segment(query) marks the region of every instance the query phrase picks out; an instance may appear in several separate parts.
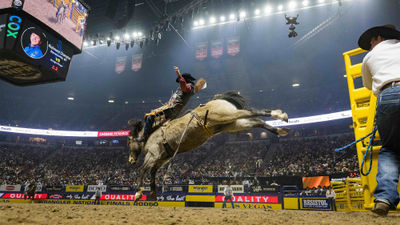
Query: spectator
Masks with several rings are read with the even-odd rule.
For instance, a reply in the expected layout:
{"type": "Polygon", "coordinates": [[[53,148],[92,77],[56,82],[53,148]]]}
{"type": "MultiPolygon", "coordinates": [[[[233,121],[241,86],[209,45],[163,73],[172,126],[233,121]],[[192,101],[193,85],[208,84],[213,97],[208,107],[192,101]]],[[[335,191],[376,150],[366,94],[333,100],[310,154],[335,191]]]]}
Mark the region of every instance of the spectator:
{"type": "Polygon", "coordinates": [[[336,211],[336,202],[335,204],[336,194],[334,190],[333,190],[331,186],[329,186],[327,192],[326,191],[326,196],[329,200],[331,204],[332,211],[336,211]]]}

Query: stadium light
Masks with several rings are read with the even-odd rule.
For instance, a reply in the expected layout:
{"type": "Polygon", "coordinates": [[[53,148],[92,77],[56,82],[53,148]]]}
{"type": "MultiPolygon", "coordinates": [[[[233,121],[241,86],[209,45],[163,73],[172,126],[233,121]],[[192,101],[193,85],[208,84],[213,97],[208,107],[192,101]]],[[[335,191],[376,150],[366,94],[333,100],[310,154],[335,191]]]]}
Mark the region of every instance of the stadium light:
{"type": "Polygon", "coordinates": [[[114,100],[110,99],[109,101],[108,99],[108,103],[114,103],[114,100]]]}
{"type": "Polygon", "coordinates": [[[260,9],[256,9],[254,12],[254,13],[256,16],[260,15],[260,9]]]}
{"type": "Polygon", "coordinates": [[[143,33],[142,35],[142,32],[138,32],[138,37],[142,37],[143,33]]]}
{"type": "Polygon", "coordinates": [[[199,22],[198,21],[194,21],[194,26],[198,26],[199,24],[199,22]]]}
{"type": "Polygon", "coordinates": [[[293,9],[296,8],[297,4],[297,3],[293,1],[289,3],[288,7],[289,9],[293,9]]]}
{"type": "Polygon", "coordinates": [[[138,35],[138,33],[136,32],[135,33],[134,31],[133,36],[135,39],[138,35]]]}
{"type": "Polygon", "coordinates": [[[127,32],[124,36],[124,37],[126,40],[130,38],[128,37],[130,37],[128,33],[127,32]]]}
{"type": "Polygon", "coordinates": [[[125,104],[128,104],[130,102],[126,101],[125,100],[125,104]]]}
{"type": "Polygon", "coordinates": [[[71,101],[75,100],[74,99],[74,97],[68,97],[67,99],[71,101]]]}
{"type": "Polygon", "coordinates": [[[241,11],[239,15],[241,19],[245,18],[246,16],[246,12],[245,11],[241,11]]]}
{"type": "Polygon", "coordinates": [[[215,17],[211,17],[209,20],[210,23],[212,24],[216,22],[216,21],[215,17]]]}
{"type": "Polygon", "coordinates": [[[318,0],[319,3],[324,3],[326,1],[324,0],[318,0]]]}
{"type": "Polygon", "coordinates": [[[272,10],[273,9],[269,6],[267,6],[264,10],[265,14],[270,14],[272,10]]]}
{"type": "Polygon", "coordinates": [[[279,5],[277,9],[279,10],[277,11],[282,11],[283,9],[283,5],[279,5]]]}
{"type": "Polygon", "coordinates": [[[308,0],[304,0],[302,3],[303,6],[308,6],[309,5],[309,1],[308,0]]]}
{"type": "Polygon", "coordinates": [[[235,15],[233,13],[231,14],[230,14],[229,18],[230,20],[234,20],[235,19],[235,15]]]}
{"type": "Polygon", "coordinates": [[[202,19],[199,20],[199,25],[201,26],[205,24],[205,21],[202,19]]]}
{"type": "Polygon", "coordinates": [[[221,16],[220,19],[221,22],[224,22],[226,18],[224,17],[226,16],[221,16]]]}
{"type": "Polygon", "coordinates": [[[121,39],[119,38],[121,37],[117,36],[116,35],[115,40],[119,41],[121,39]]]}
{"type": "Polygon", "coordinates": [[[292,87],[299,87],[301,85],[299,83],[296,83],[292,84],[292,87]]]}
{"type": "Polygon", "coordinates": [[[86,41],[84,41],[84,46],[87,47],[88,46],[88,42],[86,41]]]}

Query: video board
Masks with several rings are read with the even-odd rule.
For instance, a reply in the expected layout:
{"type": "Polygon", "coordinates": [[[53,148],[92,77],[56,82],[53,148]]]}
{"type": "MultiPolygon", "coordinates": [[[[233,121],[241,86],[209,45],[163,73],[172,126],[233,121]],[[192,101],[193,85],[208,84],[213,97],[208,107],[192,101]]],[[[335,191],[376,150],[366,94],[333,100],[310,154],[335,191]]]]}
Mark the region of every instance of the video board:
{"type": "Polygon", "coordinates": [[[23,10],[30,14],[45,24],[58,33],[75,46],[81,50],[82,46],[83,39],[86,29],[86,21],[88,14],[88,9],[81,3],[77,0],[24,0],[23,10]]]}
{"type": "Polygon", "coordinates": [[[0,9],[7,8],[11,7],[12,3],[12,0],[0,0],[0,9]]]}

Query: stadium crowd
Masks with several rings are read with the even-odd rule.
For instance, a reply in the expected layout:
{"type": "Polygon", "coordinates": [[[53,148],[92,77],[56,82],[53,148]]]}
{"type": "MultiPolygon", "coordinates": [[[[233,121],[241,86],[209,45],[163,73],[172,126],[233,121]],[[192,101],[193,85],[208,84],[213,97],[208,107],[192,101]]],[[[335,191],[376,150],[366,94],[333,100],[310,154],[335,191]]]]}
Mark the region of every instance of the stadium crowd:
{"type": "MultiPolygon", "coordinates": [[[[158,183],[173,184],[179,184],[208,183],[216,177],[232,178],[233,177],[253,179],[255,177],[298,176],[330,175],[336,173],[358,171],[358,166],[355,148],[342,152],[334,153],[334,149],[342,146],[352,141],[352,137],[347,135],[332,137],[315,137],[311,139],[302,138],[298,139],[283,139],[275,144],[264,140],[227,142],[223,144],[217,143],[212,141],[191,152],[178,155],[173,159],[171,168],[167,171],[166,165],[159,172],[158,183]]],[[[139,167],[142,162],[143,156],[134,167],[128,163],[128,150],[123,147],[102,147],[74,148],[62,147],[56,148],[44,145],[36,146],[32,145],[0,144],[0,184],[22,184],[28,181],[38,181],[47,186],[74,184],[96,184],[97,180],[102,180],[104,184],[112,184],[135,185],[139,167]]]]}

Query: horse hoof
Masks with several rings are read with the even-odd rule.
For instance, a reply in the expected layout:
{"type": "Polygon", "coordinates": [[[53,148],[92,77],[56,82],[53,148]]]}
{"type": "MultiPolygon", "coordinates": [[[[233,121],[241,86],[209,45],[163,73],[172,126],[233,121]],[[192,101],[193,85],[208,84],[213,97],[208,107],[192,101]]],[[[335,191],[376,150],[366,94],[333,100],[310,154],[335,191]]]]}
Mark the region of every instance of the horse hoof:
{"type": "Polygon", "coordinates": [[[288,122],[288,117],[287,113],[284,113],[280,115],[279,118],[279,119],[283,121],[288,122]]]}
{"type": "Polygon", "coordinates": [[[278,136],[286,136],[290,130],[289,128],[278,128],[278,132],[277,130],[278,134],[278,136]]]}

